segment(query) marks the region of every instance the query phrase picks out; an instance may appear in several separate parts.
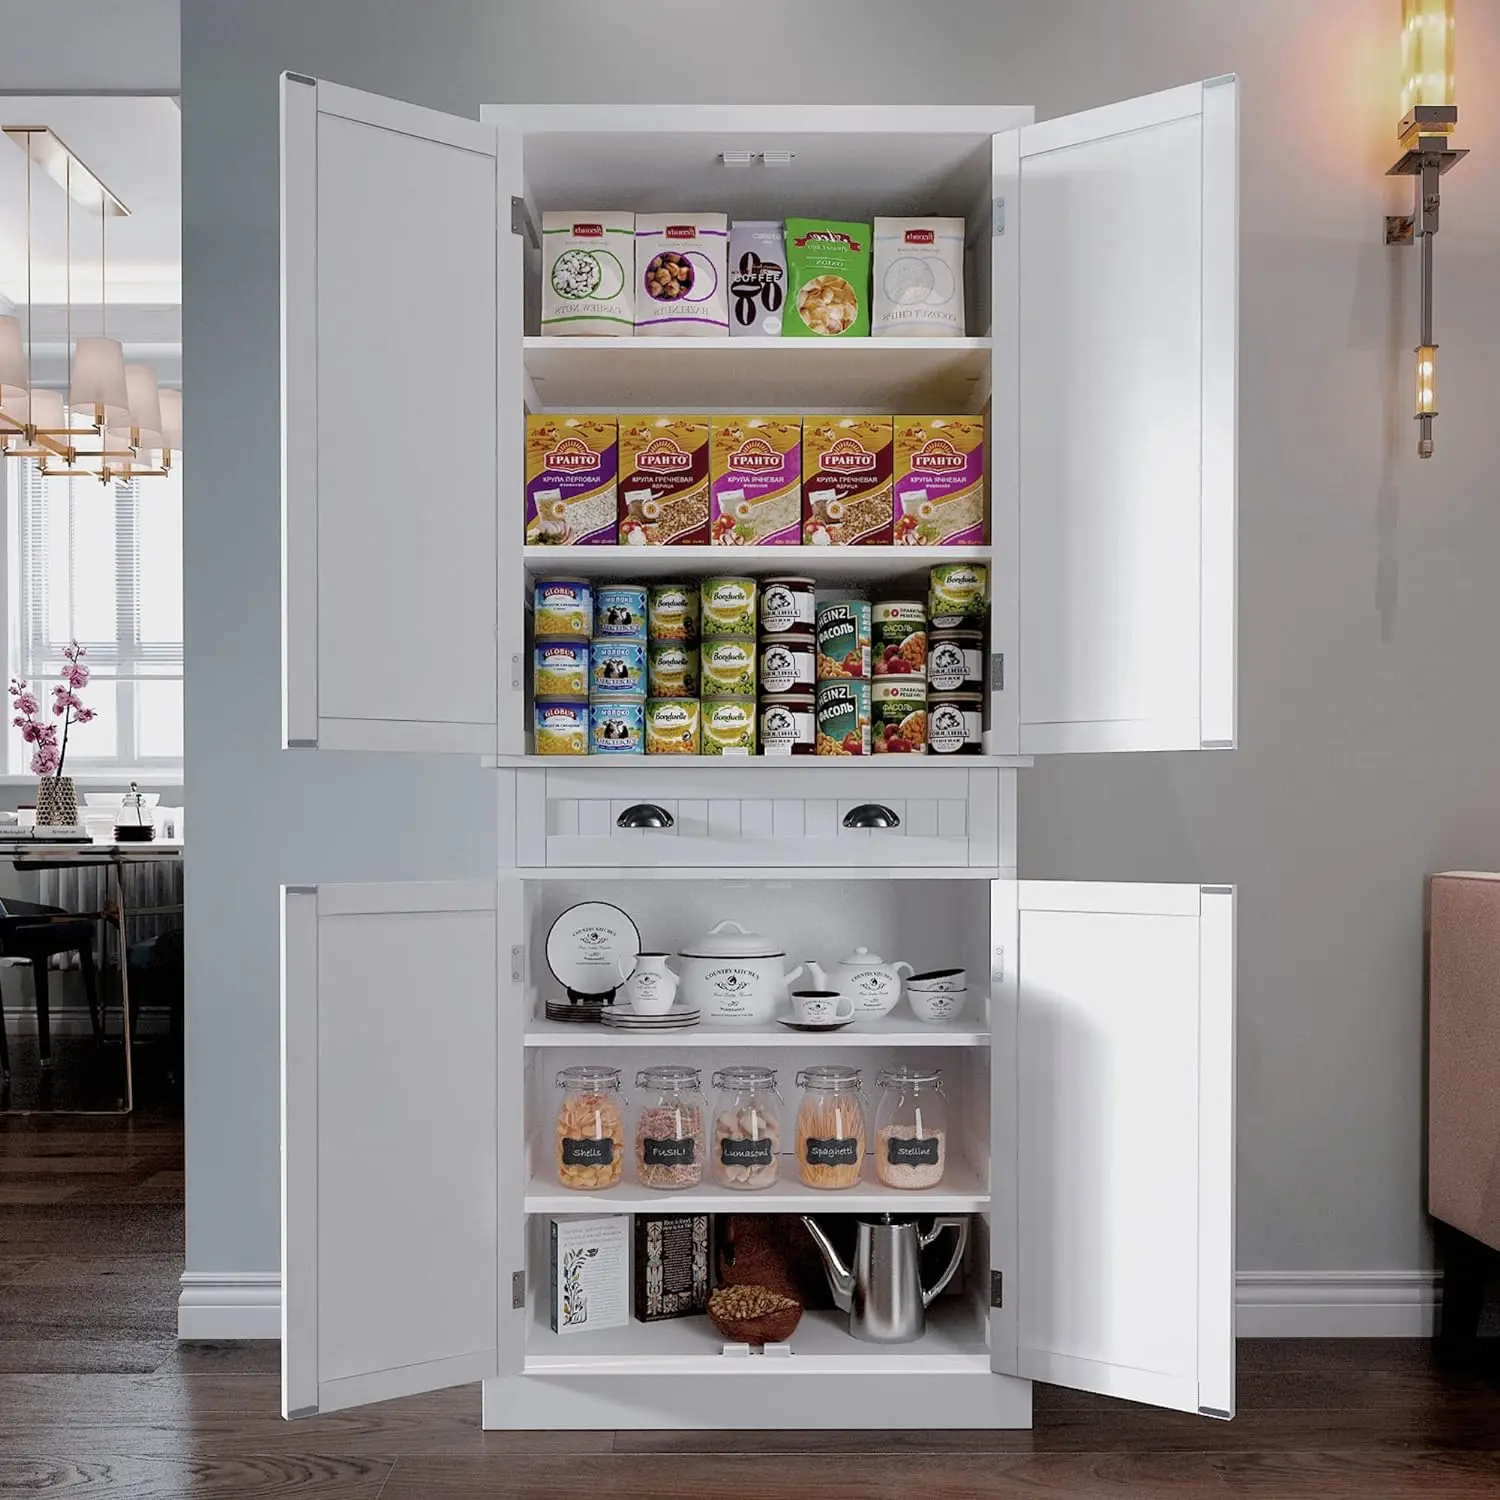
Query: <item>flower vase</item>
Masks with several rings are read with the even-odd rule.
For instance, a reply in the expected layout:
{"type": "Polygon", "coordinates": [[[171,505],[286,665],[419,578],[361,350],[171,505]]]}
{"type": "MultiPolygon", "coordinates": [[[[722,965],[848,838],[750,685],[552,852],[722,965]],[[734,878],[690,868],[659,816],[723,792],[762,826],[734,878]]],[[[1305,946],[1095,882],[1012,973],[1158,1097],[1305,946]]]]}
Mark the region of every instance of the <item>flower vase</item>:
{"type": "Polygon", "coordinates": [[[43,776],[38,780],[36,810],[36,822],[38,826],[74,825],[79,821],[75,787],[72,777],[43,776]]]}

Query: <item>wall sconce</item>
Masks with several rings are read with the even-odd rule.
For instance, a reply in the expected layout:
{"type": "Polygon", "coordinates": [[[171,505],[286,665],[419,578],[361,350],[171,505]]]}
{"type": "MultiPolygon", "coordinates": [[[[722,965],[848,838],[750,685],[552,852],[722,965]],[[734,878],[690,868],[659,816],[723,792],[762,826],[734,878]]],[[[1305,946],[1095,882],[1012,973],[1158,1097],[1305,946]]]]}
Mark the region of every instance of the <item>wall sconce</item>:
{"type": "Polygon", "coordinates": [[[1454,94],[1455,29],[1452,0],[1403,0],[1401,120],[1397,131],[1403,154],[1386,174],[1413,177],[1415,193],[1413,214],[1385,218],[1385,241],[1392,246],[1418,244],[1420,251],[1420,330],[1416,356],[1415,418],[1419,424],[1418,456],[1425,459],[1433,455],[1432,423],[1436,415],[1436,345],[1432,325],[1433,277],[1433,241],[1439,226],[1440,180],[1468,151],[1449,147],[1448,137],[1456,130],[1458,115],[1454,94]]]}

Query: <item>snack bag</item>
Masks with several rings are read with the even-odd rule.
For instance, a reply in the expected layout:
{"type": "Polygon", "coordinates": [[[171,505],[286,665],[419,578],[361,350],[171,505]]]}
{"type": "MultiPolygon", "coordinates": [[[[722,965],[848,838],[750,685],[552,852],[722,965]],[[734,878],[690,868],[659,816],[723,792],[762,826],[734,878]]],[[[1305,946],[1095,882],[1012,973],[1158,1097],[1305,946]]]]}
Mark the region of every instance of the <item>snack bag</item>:
{"type": "Polygon", "coordinates": [[[964,291],[964,220],[960,218],[909,219],[877,217],[874,221],[874,257],[872,337],[963,337],[965,330],[964,291]]]}
{"type": "Polygon", "coordinates": [[[541,330],[546,335],[632,336],[634,329],[634,244],[635,216],[628,212],[584,211],[542,213],[542,256],[543,260],[541,330]]]}
{"type": "Polygon", "coordinates": [[[635,329],[642,334],[713,337],[729,333],[727,272],[728,220],[724,214],[644,214],[636,216],[635,249],[636,284],[635,329]]]}
{"type": "Polygon", "coordinates": [[[870,224],[808,219],[786,220],[787,297],[782,316],[782,337],[867,337],[870,330],[869,307],[871,228],[870,224]]]}

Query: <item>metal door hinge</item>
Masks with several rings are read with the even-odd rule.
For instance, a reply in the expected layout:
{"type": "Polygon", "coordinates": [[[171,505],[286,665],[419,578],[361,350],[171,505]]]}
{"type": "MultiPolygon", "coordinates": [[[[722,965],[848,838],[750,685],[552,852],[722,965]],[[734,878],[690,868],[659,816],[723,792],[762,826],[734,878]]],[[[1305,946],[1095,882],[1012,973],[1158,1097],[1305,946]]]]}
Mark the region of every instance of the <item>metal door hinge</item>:
{"type": "Polygon", "coordinates": [[[525,1282],[524,1271],[519,1270],[512,1273],[512,1308],[518,1310],[525,1307],[525,1282]]]}
{"type": "Polygon", "coordinates": [[[1005,946],[997,944],[993,950],[993,958],[991,972],[992,982],[1002,982],[1005,977],[1005,946]]]}
{"type": "Polygon", "coordinates": [[[511,688],[519,691],[523,686],[522,659],[521,655],[512,653],[511,658],[512,673],[511,680],[511,688]]]}
{"type": "Polygon", "coordinates": [[[511,978],[513,983],[523,983],[525,975],[525,950],[524,945],[516,945],[511,947],[511,978]]]}
{"type": "Polygon", "coordinates": [[[1004,691],[1004,652],[996,652],[991,654],[991,669],[990,674],[992,691],[1004,691]]]}
{"type": "Polygon", "coordinates": [[[1005,217],[1006,201],[1002,196],[992,200],[992,238],[1002,237],[1005,231],[1005,217]]]}
{"type": "Polygon", "coordinates": [[[513,234],[526,237],[534,247],[540,248],[539,240],[535,229],[528,214],[524,198],[512,195],[511,202],[510,229],[513,234]]]}
{"type": "Polygon", "coordinates": [[[991,1283],[990,1298],[990,1307],[997,1309],[1003,1308],[1003,1272],[992,1269],[990,1279],[991,1283]]]}

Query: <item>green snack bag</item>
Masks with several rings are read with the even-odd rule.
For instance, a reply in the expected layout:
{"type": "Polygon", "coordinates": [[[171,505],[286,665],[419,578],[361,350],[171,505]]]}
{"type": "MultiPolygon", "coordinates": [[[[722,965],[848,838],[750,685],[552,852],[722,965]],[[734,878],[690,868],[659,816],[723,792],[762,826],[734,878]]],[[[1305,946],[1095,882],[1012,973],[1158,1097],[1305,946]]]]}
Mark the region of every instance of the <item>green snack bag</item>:
{"type": "Polygon", "coordinates": [[[810,219],[787,219],[786,224],[787,297],[780,327],[783,337],[866,337],[870,331],[869,308],[872,227],[868,224],[810,219]]]}

